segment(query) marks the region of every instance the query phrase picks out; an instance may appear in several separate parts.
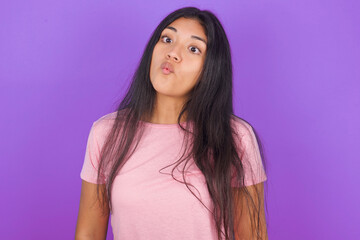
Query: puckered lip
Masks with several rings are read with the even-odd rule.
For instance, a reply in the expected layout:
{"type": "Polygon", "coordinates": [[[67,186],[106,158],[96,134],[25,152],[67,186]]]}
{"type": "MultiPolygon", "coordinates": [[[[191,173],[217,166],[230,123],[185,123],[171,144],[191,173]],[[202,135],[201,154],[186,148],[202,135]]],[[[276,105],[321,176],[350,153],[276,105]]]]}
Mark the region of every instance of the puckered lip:
{"type": "Polygon", "coordinates": [[[174,72],[174,68],[172,64],[170,62],[166,61],[165,61],[161,64],[160,68],[161,66],[161,69],[167,68],[169,71],[173,73],[174,72]]]}

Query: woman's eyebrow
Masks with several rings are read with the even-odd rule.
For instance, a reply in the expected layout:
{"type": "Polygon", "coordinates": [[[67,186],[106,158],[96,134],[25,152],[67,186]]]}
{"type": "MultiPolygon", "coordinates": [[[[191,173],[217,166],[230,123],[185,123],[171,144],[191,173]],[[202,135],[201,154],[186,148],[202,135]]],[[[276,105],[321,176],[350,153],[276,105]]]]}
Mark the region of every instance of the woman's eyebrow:
{"type": "MultiPolygon", "coordinates": [[[[191,39],[192,38],[202,41],[206,44],[207,44],[205,40],[203,38],[193,35],[191,35],[191,39]]],[[[167,26],[166,29],[169,29],[175,32],[177,32],[177,29],[173,27],[169,26],[167,26]]]]}

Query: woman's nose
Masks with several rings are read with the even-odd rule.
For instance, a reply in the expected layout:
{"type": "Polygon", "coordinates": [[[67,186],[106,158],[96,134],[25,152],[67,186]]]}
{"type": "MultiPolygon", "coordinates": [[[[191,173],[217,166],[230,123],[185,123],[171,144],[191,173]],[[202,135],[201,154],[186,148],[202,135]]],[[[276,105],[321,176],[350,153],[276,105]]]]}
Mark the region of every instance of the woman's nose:
{"type": "Polygon", "coordinates": [[[181,60],[180,55],[176,47],[175,47],[171,49],[172,50],[167,53],[167,57],[168,59],[172,59],[176,62],[182,61],[181,60]]]}

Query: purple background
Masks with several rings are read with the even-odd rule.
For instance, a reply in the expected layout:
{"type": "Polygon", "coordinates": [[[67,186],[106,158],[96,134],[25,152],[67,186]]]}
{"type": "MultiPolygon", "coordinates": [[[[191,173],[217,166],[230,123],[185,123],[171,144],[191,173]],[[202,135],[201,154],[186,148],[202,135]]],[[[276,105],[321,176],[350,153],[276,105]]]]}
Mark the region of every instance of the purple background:
{"type": "MultiPolygon", "coordinates": [[[[81,182],[80,173],[85,153],[86,142],[92,122],[114,110],[128,83],[152,31],[167,14],[178,8],[191,5],[213,11],[219,18],[228,34],[233,56],[235,113],[249,121],[258,132],[264,145],[268,166],[268,184],[267,189],[269,238],[283,240],[296,239],[360,239],[359,175],[360,117],[360,8],[358,1],[330,0],[292,1],[244,1],[136,1],[69,1],[15,1],[0,2],[0,163],[1,170],[0,239],[73,239],[78,212],[81,182]]],[[[112,239],[110,222],[108,239],[112,239]]]]}

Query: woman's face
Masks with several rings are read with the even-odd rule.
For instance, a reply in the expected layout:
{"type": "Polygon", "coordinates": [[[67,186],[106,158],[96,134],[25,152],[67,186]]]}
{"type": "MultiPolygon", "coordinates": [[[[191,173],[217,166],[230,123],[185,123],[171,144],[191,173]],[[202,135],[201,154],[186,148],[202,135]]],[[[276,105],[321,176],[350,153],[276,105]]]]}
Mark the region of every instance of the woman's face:
{"type": "Polygon", "coordinates": [[[162,32],[159,40],[154,48],[150,68],[150,79],[153,86],[159,95],[160,94],[173,97],[182,98],[187,97],[187,95],[195,85],[202,69],[206,54],[206,45],[207,39],[203,28],[198,21],[192,19],[180,18],[170,24],[162,32]]]}

